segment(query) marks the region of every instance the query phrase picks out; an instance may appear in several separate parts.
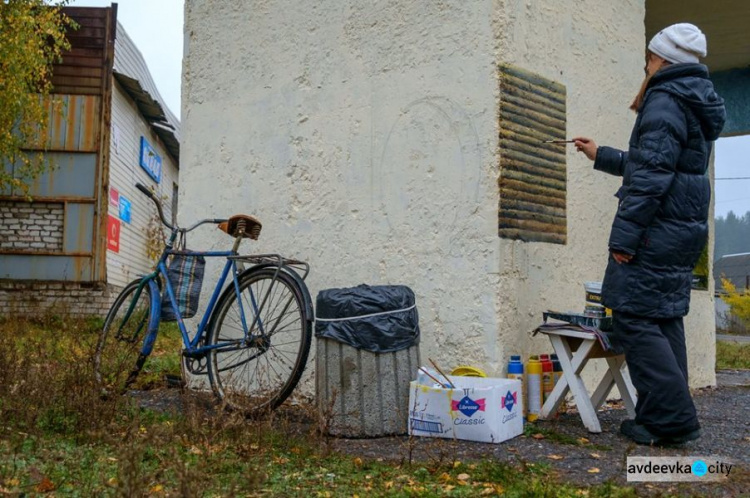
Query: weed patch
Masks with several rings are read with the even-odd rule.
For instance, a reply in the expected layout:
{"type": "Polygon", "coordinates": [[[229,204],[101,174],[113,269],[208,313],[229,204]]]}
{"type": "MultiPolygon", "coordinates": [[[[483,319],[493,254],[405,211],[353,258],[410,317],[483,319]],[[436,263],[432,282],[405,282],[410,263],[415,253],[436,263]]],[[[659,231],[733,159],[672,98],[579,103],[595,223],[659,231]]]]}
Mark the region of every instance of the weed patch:
{"type": "Polygon", "coordinates": [[[720,341],[716,343],[716,369],[750,369],[750,344],[746,344],[724,341],[720,341]]]}
{"type": "MultiPolygon", "coordinates": [[[[348,496],[370,494],[377,496],[489,496],[505,494],[515,496],[632,496],[627,489],[607,485],[591,488],[561,482],[548,465],[531,463],[501,463],[490,459],[468,464],[440,456],[425,463],[400,462],[347,456],[331,451],[314,407],[289,405],[253,421],[222,409],[211,396],[189,391],[164,390],[163,375],[179,371],[178,336],[168,330],[157,339],[156,356],[148,361],[139,390],[158,388],[154,395],[167,393],[179,400],[179,410],[157,411],[140,408],[137,396],[102,397],[94,380],[91,358],[101,326],[100,320],[43,320],[27,322],[0,321],[0,377],[0,421],[0,492],[16,495],[50,493],[78,496],[348,496]]],[[[536,433],[562,441],[564,436],[537,429],[536,433]]]]}

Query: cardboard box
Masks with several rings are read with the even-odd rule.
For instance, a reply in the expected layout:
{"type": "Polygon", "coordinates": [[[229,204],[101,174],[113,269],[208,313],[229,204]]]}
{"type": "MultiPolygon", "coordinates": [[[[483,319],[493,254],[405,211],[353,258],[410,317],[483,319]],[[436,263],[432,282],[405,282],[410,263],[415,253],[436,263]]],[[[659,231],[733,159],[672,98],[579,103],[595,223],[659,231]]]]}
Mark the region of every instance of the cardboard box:
{"type": "Polygon", "coordinates": [[[427,380],[421,373],[417,380],[410,383],[409,410],[409,434],[419,436],[451,438],[493,443],[499,443],[519,435],[523,432],[522,408],[523,404],[521,384],[520,380],[512,379],[448,376],[457,389],[446,388],[427,380]]]}

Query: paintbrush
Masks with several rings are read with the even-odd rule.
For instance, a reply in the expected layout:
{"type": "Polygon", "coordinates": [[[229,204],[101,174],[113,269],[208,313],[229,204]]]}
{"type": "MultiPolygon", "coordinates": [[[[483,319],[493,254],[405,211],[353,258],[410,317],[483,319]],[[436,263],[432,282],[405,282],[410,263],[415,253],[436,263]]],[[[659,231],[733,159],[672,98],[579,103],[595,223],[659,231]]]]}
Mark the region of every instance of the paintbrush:
{"type": "Polygon", "coordinates": [[[546,140],[542,142],[544,143],[553,144],[560,144],[571,143],[575,143],[575,140],[546,140]]]}
{"type": "Polygon", "coordinates": [[[431,358],[427,358],[433,366],[446,380],[448,384],[451,388],[455,389],[455,386],[450,380],[447,376],[431,358]]]}
{"type": "Polygon", "coordinates": [[[428,372],[425,368],[421,367],[418,369],[434,381],[439,385],[444,388],[447,386],[435,377],[428,372]]]}

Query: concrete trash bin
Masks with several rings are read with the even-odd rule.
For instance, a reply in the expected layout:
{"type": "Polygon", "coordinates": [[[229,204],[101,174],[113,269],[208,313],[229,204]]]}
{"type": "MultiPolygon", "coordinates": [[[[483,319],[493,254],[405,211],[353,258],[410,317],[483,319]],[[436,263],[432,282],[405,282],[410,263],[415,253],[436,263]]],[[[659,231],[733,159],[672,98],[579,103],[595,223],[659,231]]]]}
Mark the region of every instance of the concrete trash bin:
{"type": "Polygon", "coordinates": [[[373,437],[407,433],[409,385],[420,364],[418,341],[419,337],[418,316],[413,292],[406,286],[368,286],[362,285],[354,288],[325,290],[318,294],[316,312],[316,395],[319,414],[328,433],[335,436],[352,437],[373,437]]]}

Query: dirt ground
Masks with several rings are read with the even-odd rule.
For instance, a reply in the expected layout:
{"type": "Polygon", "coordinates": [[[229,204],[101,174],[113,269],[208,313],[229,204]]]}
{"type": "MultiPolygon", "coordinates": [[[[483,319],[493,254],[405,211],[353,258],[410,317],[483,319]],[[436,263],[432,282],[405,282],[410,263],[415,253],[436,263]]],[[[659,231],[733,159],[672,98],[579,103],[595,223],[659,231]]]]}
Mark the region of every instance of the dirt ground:
{"type": "MultiPolygon", "coordinates": [[[[500,444],[491,444],[428,438],[411,438],[404,436],[364,439],[331,438],[326,441],[334,451],[362,458],[400,463],[423,463],[427,466],[457,460],[463,463],[489,458],[521,464],[545,462],[561,480],[581,485],[592,485],[609,481],[621,485],[627,485],[625,467],[627,456],[690,456],[715,457],[735,464],[728,480],[720,483],[632,483],[640,496],[680,495],[685,496],[750,496],[750,371],[721,371],[717,377],[719,386],[695,391],[694,397],[703,429],[703,437],[697,441],[676,447],[661,448],[634,445],[618,433],[619,424],[626,416],[626,411],[615,404],[598,413],[603,433],[592,434],[587,431],[574,411],[561,415],[557,420],[537,421],[537,427],[544,437],[521,436],[500,444]]],[[[174,409],[181,403],[178,389],[137,394],[142,406],[158,409],[174,409]]],[[[295,430],[312,430],[312,420],[300,418],[295,430]]]]}

